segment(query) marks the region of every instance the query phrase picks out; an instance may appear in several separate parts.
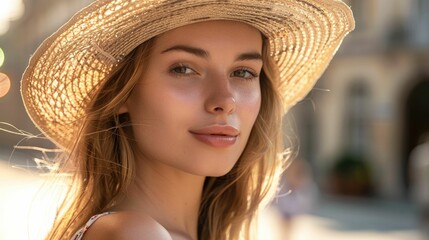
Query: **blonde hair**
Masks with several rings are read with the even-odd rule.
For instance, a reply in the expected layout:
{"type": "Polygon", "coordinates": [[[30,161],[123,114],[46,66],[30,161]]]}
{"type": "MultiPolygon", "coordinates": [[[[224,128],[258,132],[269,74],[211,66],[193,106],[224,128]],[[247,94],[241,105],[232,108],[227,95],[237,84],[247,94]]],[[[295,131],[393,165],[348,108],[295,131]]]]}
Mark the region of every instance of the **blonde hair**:
{"type": "MultiPolygon", "coordinates": [[[[77,134],[71,150],[64,159],[63,169],[73,169],[72,180],[68,194],[61,206],[53,226],[48,235],[47,239],[68,239],[94,215],[107,210],[113,206],[130,184],[134,176],[133,147],[129,140],[131,124],[127,114],[118,115],[119,109],[126,100],[145,69],[155,39],[151,39],[142,44],[131,52],[115,69],[95,92],[87,109],[87,115],[82,121],[81,131],[77,134]]],[[[208,240],[223,239],[227,240],[240,239],[252,239],[251,227],[264,200],[271,199],[275,193],[280,175],[284,167],[284,157],[280,154],[283,148],[281,132],[282,114],[281,98],[278,91],[279,75],[275,64],[269,54],[269,42],[264,37],[263,52],[264,64],[260,79],[262,99],[261,109],[253,128],[246,147],[238,161],[231,171],[222,177],[207,177],[204,186],[199,216],[198,231],[199,239],[208,240]]]]}

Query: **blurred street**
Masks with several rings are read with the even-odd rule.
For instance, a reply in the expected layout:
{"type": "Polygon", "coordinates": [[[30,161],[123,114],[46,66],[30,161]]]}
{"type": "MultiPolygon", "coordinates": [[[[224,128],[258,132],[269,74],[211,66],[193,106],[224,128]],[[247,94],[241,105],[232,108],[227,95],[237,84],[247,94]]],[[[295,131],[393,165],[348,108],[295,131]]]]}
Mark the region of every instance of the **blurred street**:
{"type": "Polygon", "coordinates": [[[313,239],[322,240],[359,240],[363,239],[368,240],[424,240],[418,230],[417,213],[415,208],[410,204],[403,202],[395,202],[378,200],[348,199],[340,198],[326,197],[318,202],[318,207],[310,214],[306,214],[298,216],[289,223],[289,232],[285,228],[282,235],[282,218],[274,209],[270,209],[266,214],[273,225],[277,227],[277,235],[270,238],[262,238],[260,239],[305,240],[313,239]],[[289,237],[287,237],[284,231],[288,232],[289,237]]]}

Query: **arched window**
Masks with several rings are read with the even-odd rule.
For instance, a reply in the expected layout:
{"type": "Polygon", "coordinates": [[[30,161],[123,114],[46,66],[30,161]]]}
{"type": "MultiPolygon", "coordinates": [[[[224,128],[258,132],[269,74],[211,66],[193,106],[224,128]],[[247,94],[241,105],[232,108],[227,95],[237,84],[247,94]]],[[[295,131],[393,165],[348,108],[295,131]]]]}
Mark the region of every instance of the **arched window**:
{"type": "Polygon", "coordinates": [[[346,148],[352,153],[361,156],[365,156],[369,150],[369,143],[370,139],[369,134],[370,101],[370,92],[367,86],[363,81],[355,81],[350,85],[348,91],[347,89],[345,116],[345,140],[346,148]]]}

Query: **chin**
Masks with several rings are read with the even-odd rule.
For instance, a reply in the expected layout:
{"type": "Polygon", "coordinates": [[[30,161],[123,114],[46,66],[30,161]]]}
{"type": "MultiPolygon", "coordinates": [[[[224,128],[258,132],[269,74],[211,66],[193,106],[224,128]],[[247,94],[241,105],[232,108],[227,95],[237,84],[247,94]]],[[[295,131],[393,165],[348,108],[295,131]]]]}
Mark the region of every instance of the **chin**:
{"type": "Polygon", "coordinates": [[[211,177],[219,177],[223,176],[227,174],[231,171],[234,166],[234,164],[224,164],[224,166],[219,166],[222,164],[217,164],[216,166],[210,169],[206,169],[203,174],[201,174],[202,176],[211,177]]]}
{"type": "Polygon", "coordinates": [[[242,148],[228,149],[221,151],[208,148],[203,149],[199,148],[195,148],[191,150],[193,151],[186,152],[182,155],[178,156],[173,162],[171,159],[174,158],[169,156],[164,158],[168,160],[163,162],[176,169],[185,173],[197,176],[206,177],[220,177],[225,175],[229,173],[238,162],[242,154],[242,148]]]}

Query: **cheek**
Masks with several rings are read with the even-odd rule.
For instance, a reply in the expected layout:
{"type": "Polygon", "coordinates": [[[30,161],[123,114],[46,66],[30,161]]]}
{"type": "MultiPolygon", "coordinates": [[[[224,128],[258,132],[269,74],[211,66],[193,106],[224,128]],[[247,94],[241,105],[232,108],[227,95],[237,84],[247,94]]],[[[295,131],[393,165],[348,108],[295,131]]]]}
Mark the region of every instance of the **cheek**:
{"type": "Polygon", "coordinates": [[[246,139],[248,138],[260,111],[261,105],[261,95],[259,91],[258,91],[249,95],[243,96],[238,100],[237,101],[237,112],[239,116],[243,133],[245,133],[246,139]]]}
{"type": "MultiPolygon", "coordinates": [[[[156,81],[148,81],[148,83],[136,86],[136,92],[133,94],[129,105],[141,112],[145,112],[149,114],[173,115],[185,112],[195,103],[196,94],[188,89],[175,86],[167,83],[163,80],[156,81]]],[[[164,76],[148,76],[154,79],[160,79],[164,76]]]]}
{"type": "Polygon", "coordinates": [[[129,112],[133,126],[134,137],[137,142],[137,148],[138,152],[143,153],[147,157],[155,159],[162,158],[164,155],[165,149],[173,149],[177,144],[174,143],[178,142],[183,136],[183,117],[187,116],[187,109],[182,102],[171,98],[167,90],[159,91],[151,85],[150,91],[140,91],[140,95],[136,95],[130,102],[131,107],[129,112]]]}
{"type": "Polygon", "coordinates": [[[188,91],[181,91],[176,88],[172,88],[158,83],[150,83],[143,86],[136,86],[141,87],[130,99],[129,106],[135,137],[137,141],[156,144],[160,142],[172,141],[177,138],[181,138],[186,132],[189,122],[192,122],[192,118],[196,107],[196,96],[188,91]],[[175,136],[170,138],[166,140],[164,136],[175,136]]]}
{"type": "Polygon", "coordinates": [[[261,106],[261,92],[259,86],[258,87],[253,89],[253,90],[245,92],[244,93],[239,95],[236,100],[238,102],[238,106],[240,110],[245,117],[242,121],[249,121],[253,123],[259,113],[261,106]]]}

